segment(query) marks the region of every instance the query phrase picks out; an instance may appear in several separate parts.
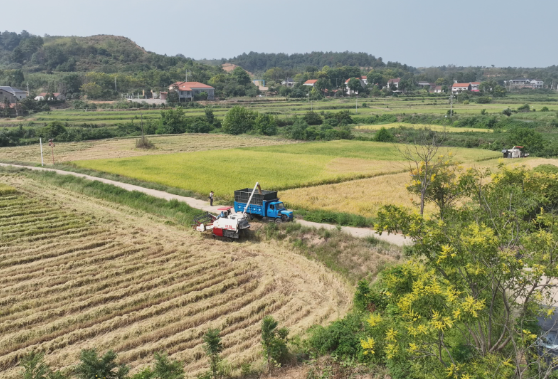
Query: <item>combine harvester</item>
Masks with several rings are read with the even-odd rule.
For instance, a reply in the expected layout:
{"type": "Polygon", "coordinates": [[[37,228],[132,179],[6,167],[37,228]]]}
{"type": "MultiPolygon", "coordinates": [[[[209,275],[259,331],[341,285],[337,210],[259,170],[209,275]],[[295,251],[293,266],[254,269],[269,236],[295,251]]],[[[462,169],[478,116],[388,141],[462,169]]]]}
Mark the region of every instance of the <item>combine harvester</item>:
{"type": "Polygon", "coordinates": [[[249,220],[251,216],[246,214],[246,210],[250,204],[257,188],[262,192],[258,182],[252,191],[248,200],[247,205],[242,213],[239,212],[231,213],[232,207],[217,208],[221,212],[219,216],[214,215],[208,212],[195,218],[193,224],[194,229],[200,232],[211,231],[213,238],[219,237],[226,238],[232,241],[241,237],[250,227],[249,220]]]}

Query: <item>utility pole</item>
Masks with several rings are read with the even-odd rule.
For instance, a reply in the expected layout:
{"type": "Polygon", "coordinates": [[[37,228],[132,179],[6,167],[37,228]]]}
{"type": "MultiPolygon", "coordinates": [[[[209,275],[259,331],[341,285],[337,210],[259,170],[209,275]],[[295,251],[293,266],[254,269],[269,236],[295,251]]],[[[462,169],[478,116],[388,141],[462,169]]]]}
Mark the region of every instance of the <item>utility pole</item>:
{"type": "Polygon", "coordinates": [[[29,91],[29,84],[27,81],[27,95],[28,97],[30,92],[29,91]]]}
{"type": "Polygon", "coordinates": [[[41,160],[41,166],[44,166],[43,153],[42,138],[40,138],[40,144],[41,160]]]}
{"type": "Polygon", "coordinates": [[[358,96],[355,96],[355,113],[358,114],[358,96]]]}
{"type": "Polygon", "coordinates": [[[185,82],[188,82],[188,70],[186,70],[185,75],[185,80],[186,78],[185,82]]]}
{"type": "Polygon", "coordinates": [[[117,79],[115,75],[115,92],[117,92],[117,79]]]}
{"type": "Polygon", "coordinates": [[[451,93],[450,96],[450,118],[453,117],[453,93],[451,93]]]}

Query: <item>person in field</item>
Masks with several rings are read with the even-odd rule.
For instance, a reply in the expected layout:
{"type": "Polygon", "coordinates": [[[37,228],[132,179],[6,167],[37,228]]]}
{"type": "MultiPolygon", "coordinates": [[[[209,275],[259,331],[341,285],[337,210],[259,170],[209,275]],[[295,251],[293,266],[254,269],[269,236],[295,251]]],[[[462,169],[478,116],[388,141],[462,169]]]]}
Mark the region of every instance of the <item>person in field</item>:
{"type": "Polygon", "coordinates": [[[210,206],[213,206],[214,194],[213,190],[212,192],[211,190],[209,196],[210,206]]]}

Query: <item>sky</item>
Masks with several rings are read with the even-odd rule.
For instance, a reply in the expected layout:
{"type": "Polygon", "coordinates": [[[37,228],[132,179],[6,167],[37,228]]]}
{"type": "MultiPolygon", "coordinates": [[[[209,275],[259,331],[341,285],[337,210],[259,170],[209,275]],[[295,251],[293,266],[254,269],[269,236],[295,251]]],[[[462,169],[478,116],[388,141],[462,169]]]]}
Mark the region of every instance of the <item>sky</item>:
{"type": "Polygon", "coordinates": [[[419,0],[283,0],[279,1],[261,0],[165,0],[94,0],[28,0],[2,2],[0,29],[19,32],[24,30],[37,35],[87,36],[101,34],[110,34],[128,37],[147,50],[166,55],[182,54],[195,59],[230,58],[245,52],[300,53],[315,51],[349,51],[369,53],[386,61],[396,61],[416,67],[427,67],[453,64],[458,66],[545,67],[558,64],[558,50],[554,44],[558,34],[558,1],[554,0],[419,0]]]}

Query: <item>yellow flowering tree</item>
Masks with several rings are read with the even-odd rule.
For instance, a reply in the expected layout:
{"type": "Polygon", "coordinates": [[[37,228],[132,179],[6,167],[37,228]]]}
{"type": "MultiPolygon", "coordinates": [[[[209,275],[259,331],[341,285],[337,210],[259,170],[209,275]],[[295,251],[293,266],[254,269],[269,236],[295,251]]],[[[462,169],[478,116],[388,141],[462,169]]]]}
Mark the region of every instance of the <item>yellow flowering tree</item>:
{"type": "Polygon", "coordinates": [[[374,342],[363,341],[377,355],[381,345],[386,361],[405,360],[408,377],[433,377],[468,378],[547,377],[556,363],[548,357],[540,357],[537,345],[537,317],[549,317],[552,312],[552,280],[558,277],[558,218],[548,211],[556,208],[557,178],[552,174],[538,173],[522,168],[501,171],[488,177],[486,172],[469,171],[457,176],[456,171],[448,166],[450,187],[462,180],[460,206],[453,204],[429,219],[394,206],[385,207],[378,215],[377,230],[392,232],[399,231],[413,239],[414,245],[409,250],[410,259],[407,263],[385,270],[372,290],[383,296],[382,307],[375,307],[369,319],[370,335],[374,342]]]}

